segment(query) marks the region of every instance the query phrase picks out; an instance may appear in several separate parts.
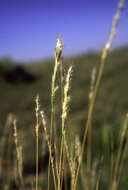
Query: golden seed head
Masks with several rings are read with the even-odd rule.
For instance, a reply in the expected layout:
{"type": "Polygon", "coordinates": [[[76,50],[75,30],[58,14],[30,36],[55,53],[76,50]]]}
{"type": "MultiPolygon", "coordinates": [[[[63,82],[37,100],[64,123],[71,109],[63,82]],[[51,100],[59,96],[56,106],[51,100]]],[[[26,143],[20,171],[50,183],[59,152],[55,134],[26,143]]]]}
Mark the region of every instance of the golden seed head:
{"type": "Polygon", "coordinates": [[[75,141],[75,154],[78,159],[79,157],[81,148],[81,144],[80,141],[79,136],[76,136],[75,141]]]}
{"type": "Polygon", "coordinates": [[[39,96],[38,94],[35,100],[36,104],[36,112],[40,111],[39,110],[39,96]]]}
{"type": "Polygon", "coordinates": [[[124,8],[124,1],[126,0],[121,0],[118,5],[120,11],[121,10],[124,8]]]}
{"type": "Polygon", "coordinates": [[[57,42],[55,51],[55,55],[58,61],[59,61],[60,58],[62,54],[63,45],[62,40],[60,34],[57,39],[57,42]]]}
{"type": "Polygon", "coordinates": [[[57,39],[56,49],[60,49],[62,52],[63,45],[61,36],[59,35],[57,39]]]}
{"type": "Polygon", "coordinates": [[[66,83],[64,89],[64,99],[62,109],[62,118],[65,120],[67,116],[68,106],[68,104],[70,100],[70,96],[68,95],[70,86],[70,83],[72,71],[72,66],[71,66],[68,71],[66,79],[66,83]]]}
{"type": "Polygon", "coordinates": [[[17,131],[16,124],[16,120],[15,118],[13,122],[14,132],[14,137],[17,137],[17,131]]]}
{"type": "Polygon", "coordinates": [[[41,111],[40,112],[42,118],[42,122],[45,127],[46,125],[46,121],[44,111],[43,110],[41,111]]]}

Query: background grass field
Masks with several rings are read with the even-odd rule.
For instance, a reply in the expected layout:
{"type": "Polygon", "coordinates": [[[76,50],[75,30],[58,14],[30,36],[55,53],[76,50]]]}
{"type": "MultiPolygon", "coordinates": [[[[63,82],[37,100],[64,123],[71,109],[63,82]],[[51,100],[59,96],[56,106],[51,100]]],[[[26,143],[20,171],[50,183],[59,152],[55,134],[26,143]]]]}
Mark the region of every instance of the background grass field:
{"type": "MultiPolygon", "coordinates": [[[[8,125],[8,121],[11,113],[17,117],[17,126],[19,141],[23,148],[23,173],[26,189],[32,189],[32,180],[34,184],[35,166],[35,131],[34,127],[35,123],[35,98],[38,93],[40,97],[40,103],[47,116],[48,123],[49,123],[50,113],[51,80],[54,64],[54,60],[49,60],[37,62],[36,61],[28,64],[19,64],[8,58],[0,59],[0,87],[1,91],[0,100],[0,115],[1,157],[0,155],[1,164],[0,189],[5,189],[5,185],[9,183],[8,189],[19,189],[17,179],[16,181],[15,166],[15,146],[13,140],[13,131],[11,125],[11,121],[8,125]],[[10,77],[13,72],[14,80],[10,77]]],[[[128,90],[127,86],[128,74],[128,47],[121,47],[123,48],[113,50],[109,55],[106,63],[102,81],[100,87],[96,102],[92,124],[93,128],[92,133],[92,156],[93,162],[99,160],[103,157],[103,163],[101,166],[103,170],[100,189],[108,189],[109,171],[112,140],[114,145],[113,151],[115,156],[119,145],[119,135],[120,127],[122,126],[125,115],[128,111],[128,90]],[[112,133],[112,138],[110,141],[110,136],[112,133]]],[[[68,139],[72,147],[74,143],[74,136],[79,135],[82,141],[85,122],[87,118],[89,99],[88,97],[90,89],[91,73],[94,66],[98,70],[100,63],[100,53],[93,53],[83,54],[69,58],[65,58],[63,62],[64,66],[64,73],[66,74],[67,69],[72,63],[73,67],[73,71],[70,94],[71,94],[71,99],[67,123],[67,129],[68,139]]],[[[40,150],[39,153],[39,179],[40,187],[43,189],[47,187],[48,149],[45,140],[41,129],[40,128],[39,139],[40,150]]],[[[127,174],[128,170],[128,164],[127,166],[128,157],[126,157],[121,180],[119,185],[119,189],[128,189],[128,178],[127,174]]],[[[60,91],[58,91],[56,97],[56,108],[55,106],[57,122],[58,126],[60,122],[60,104],[61,102],[59,98],[60,91]]],[[[81,189],[83,184],[82,179],[79,183],[79,189],[81,189]]],[[[60,133],[59,129],[58,127],[58,133],[60,133]]]]}

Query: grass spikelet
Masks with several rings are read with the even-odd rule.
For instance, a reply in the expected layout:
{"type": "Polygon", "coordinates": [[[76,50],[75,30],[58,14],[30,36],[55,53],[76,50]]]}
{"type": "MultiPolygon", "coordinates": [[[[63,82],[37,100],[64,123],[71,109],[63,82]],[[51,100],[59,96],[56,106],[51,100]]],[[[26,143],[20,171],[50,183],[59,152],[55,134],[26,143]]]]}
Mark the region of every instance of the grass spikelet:
{"type": "Polygon", "coordinates": [[[16,118],[13,122],[14,132],[14,140],[16,148],[17,163],[17,169],[20,181],[22,189],[24,189],[24,185],[23,176],[22,174],[23,172],[22,173],[23,169],[22,165],[23,167],[22,154],[22,147],[18,145],[18,138],[17,131],[16,122],[16,118]]]}
{"type": "Polygon", "coordinates": [[[75,156],[77,160],[78,164],[79,162],[79,157],[81,148],[81,144],[78,134],[75,138],[75,156]]]}
{"type": "Polygon", "coordinates": [[[110,49],[112,42],[112,41],[116,34],[116,30],[120,17],[122,9],[123,11],[124,5],[125,0],[120,0],[118,5],[118,9],[115,15],[112,23],[112,27],[108,42],[107,42],[105,46],[102,54],[102,58],[103,60],[106,59],[108,52],[110,49]]]}
{"type": "Polygon", "coordinates": [[[71,66],[68,71],[66,79],[66,83],[64,89],[64,98],[62,110],[62,132],[63,134],[64,127],[64,123],[67,116],[68,110],[68,104],[70,100],[70,96],[68,95],[70,86],[70,82],[72,71],[72,66],[71,66]]]}
{"type": "Polygon", "coordinates": [[[62,54],[63,45],[62,40],[60,35],[58,35],[56,47],[55,52],[55,56],[57,60],[57,61],[59,64],[62,54]]]}
{"type": "Polygon", "coordinates": [[[52,90],[51,95],[53,98],[55,95],[55,89],[56,89],[55,85],[56,77],[59,65],[60,65],[60,61],[62,53],[63,46],[62,41],[60,36],[58,36],[57,41],[55,52],[55,65],[53,74],[52,79],[52,88],[51,92],[52,90]]]}

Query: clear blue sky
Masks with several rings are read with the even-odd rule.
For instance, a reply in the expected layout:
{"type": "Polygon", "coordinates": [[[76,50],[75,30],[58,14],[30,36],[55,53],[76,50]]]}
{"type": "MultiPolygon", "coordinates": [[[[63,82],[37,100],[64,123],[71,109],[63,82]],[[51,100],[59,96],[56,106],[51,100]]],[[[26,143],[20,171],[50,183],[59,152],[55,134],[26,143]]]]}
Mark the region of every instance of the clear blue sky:
{"type": "MultiPolygon", "coordinates": [[[[93,50],[100,50],[104,45],[109,35],[111,27],[112,19],[116,11],[118,3],[118,0],[0,0],[0,56],[10,56],[12,59],[20,61],[27,61],[35,59],[41,59],[53,56],[56,43],[56,38],[58,33],[60,33],[63,39],[64,45],[64,54],[65,56],[88,51],[93,50]]],[[[117,31],[117,35],[113,43],[113,47],[128,45],[128,0],[126,0],[125,8],[122,14],[120,22],[117,31]]]]}

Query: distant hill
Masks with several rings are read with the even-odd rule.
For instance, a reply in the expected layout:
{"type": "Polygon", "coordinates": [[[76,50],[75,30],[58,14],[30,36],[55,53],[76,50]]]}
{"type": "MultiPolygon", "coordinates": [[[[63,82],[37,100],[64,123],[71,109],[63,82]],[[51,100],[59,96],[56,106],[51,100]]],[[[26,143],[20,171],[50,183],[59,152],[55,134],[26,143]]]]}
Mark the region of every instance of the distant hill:
{"type": "MultiPolygon", "coordinates": [[[[47,122],[49,128],[50,116],[50,105],[51,83],[52,76],[54,65],[54,60],[50,60],[37,62],[33,62],[28,64],[21,64],[14,62],[10,59],[1,59],[0,62],[0,133],[1,140],[0,155],[0,160],[2,160],[3,170],[0,177],[1,183],[2,186],[2,179],[6,183],[6,178],[8,178],[10,184],[9,189],[14,189],[18,183],[16,183],[14,175],[12,173],[15,167],[15,154],[14,133],[12,125],[12,121],[16,116],[17,120],[18,143],[23,146],[23,174],[26,186],[27,184],[31,184],[35,176],[35,131],[35,126],[36,122],[35,117],[35,99],[38,93],[40,97],[40,109],[45,111],[47,122]],[[6,177],[8,172],[9,178],[6,177]]],[[[107,172],[110,167],[108,164],[109,162],[109,157],[115,153],[110,151],[116,151],[119,141],[119,130],[122,123],[122,119],[128,111],[128,90],[127,86],[128,76],[128,47],[112,51],[109,55],[105,65],[103,76],[98,93],[95,106],[91,126],[92,124],[92,138],[91,142],[92,146],[92,159],[93,163],[98,163],[101,169],[104,168],[103,179],[101,179],[104,185],[101,189],[108,187],[108,182],[105,180],[109,177],[107,172]],[[101,157],[104,157],[104,166],[100,166],[101,157]],[[114,144],[114,149],[109,148],[114,144]]],[[[64,79],[69,65],[73,65],[73,70],[70,93],[71,99],[68,116],[66,123],[66,137],[69,147],[70,152],[74,144],[76,135],[82,140],[85,123],[86,123],[89,104],[89,97],[91,76],[92,70],[94,67],[98,70],[100,63],[100,53],[89,53],[70,58],[64,58],[63,64],[64,70],[64,79]]],[[[41,182],[46,181],[48,161],[48,151],[42,126],[40,124],[39,133],[39,170],[41,182]]],[[[61,101],[60,94],[60,87],[56,94],[55,103],[55,119],[54,123],[56,132],[55,137],[58,136],[57,141],[59,146],[59,137],[61,137],[61,109],[60,105],[61,101]]],[[[122,178],[126,181],[126,188],[127,186],[127,159],[122,178]]],[[[85,152],[84,161],[87,157],[87,150],[85,147],[85,152]]],[[[57,79],[58,85],[60,76],[58,73],[57,79]]]]}
{"type": "MultiPolygon", "coordinates": [[[[49,112],[50,104],[50,97],[51,79],[54,65],[54,61],[44,61],[36,63],[28,64],[19,66],[11,61],[11,67],[12,68],[8,67],[9,63],[4,66],[2,60],[0,60],[0,92],[1,90],[0,99],[0,119],[1,124],[4,124],[7,116],[10,112],[15,114],[18,118],[21,127],[32,126],[35,121],[34,115],[35,107],[35,98],[38,93],[40,96],[40,100],[42,107],[46,112],[49,117],[50,111],[49,112]],[[8,73],[15,83],[15,85],[13,85],[6,80],[2,79],[2,73],[8,73]],[[30,83],[23,77],[27,76],[31,82],[30,83]]],[[[104,122],[110,122],[115,119],[121,117],[124,113],[128,111],[128,90],[127,86],[128,76],[128,47],[123,48],[112,51],[109,55],[106,63],[102,81],[96,102],[95,108],[94,115],[96,126],[100,126],[104,122]]],[[[84,123],[87,118],[88,102],[88,97],[90,86],[90,80],[92,68],[95,67],[98,69],[100,64],[100,53],[88,53],[76,57],[65,59],[63,63],[65,71],[70,64],[74,65],[73,66],[73,70],[71,90],[71,105],[69,109],[70,111],[70,119],[73,123],[74,126],[79,126],[84,123]]]]}

